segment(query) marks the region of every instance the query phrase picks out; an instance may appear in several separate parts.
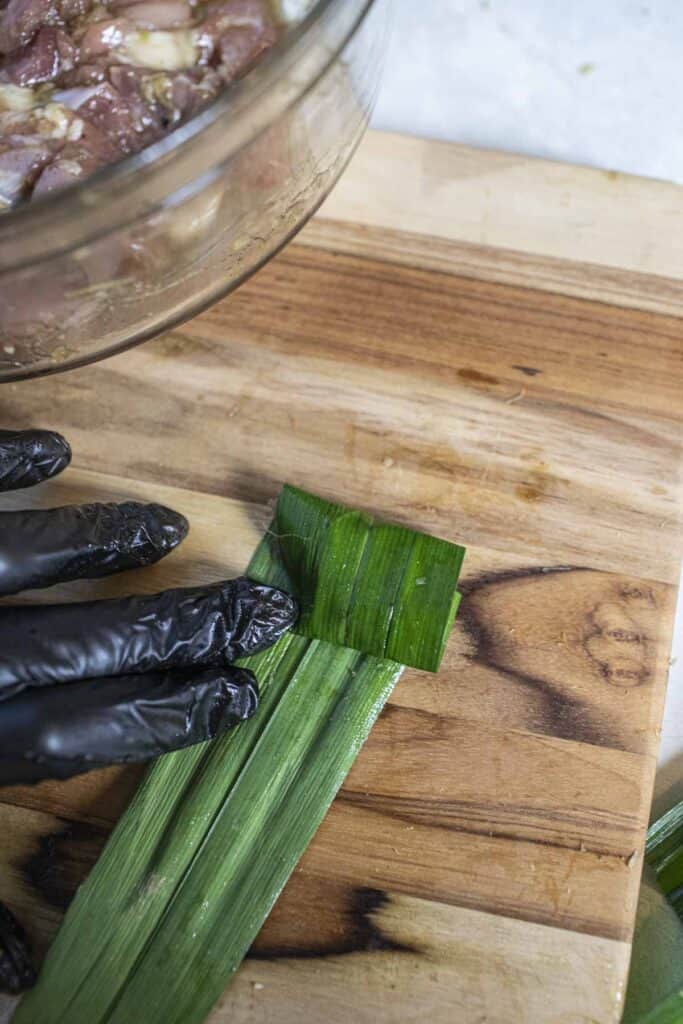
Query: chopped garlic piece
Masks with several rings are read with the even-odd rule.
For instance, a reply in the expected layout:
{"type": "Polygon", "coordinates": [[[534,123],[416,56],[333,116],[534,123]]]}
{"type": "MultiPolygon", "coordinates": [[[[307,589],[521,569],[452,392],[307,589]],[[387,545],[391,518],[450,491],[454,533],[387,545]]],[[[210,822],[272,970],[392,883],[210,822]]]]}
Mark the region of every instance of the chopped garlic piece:
{"type": "Polygon", "coordinates": [[[84,122],[79,118],[73,118],[69,126],[67,133],[67,139],[70,141],[77,141],[81,139],[84,129],[84,122]]]}
{"type": "Polygon", "coordinates": [[[180,29],[171,31],[139,31],[126,34],[121,56],[132,64],[157,70],[166,71],[180,70],[195,67],[199,56],[198,34],[196,29],[180,29]]]}
{"type": "Polygon", "coordinates": [[[77,177],[81,176],[83,172],[83,168],[77,161],[65,159],[60,161],[60,169],[72,176],[77,177]]]}
{"type": "MultiPolygon", "coordinates": [[[[62,139],[71,138],[70,132],[71,122],[67,112],[67,108],[58,103],[50,102],[43,107],[41,111],[41,115],[50,122],[53,127],[50,133],[51,137],[55,139],[62,139]]],[[[75,137],[80,138],[80,133],[75,137]]]]}
{"type": "Polygon", "coordinates": [[[151,104],[157,102],[171,109],[173,108],[172,99],[172,84],[171,80],[167,74],[161,72],[145,77],[142,83],[142,89],[143,95],[146,101],[151,104]]]}
{"type": "Polygon", "coordinates": [[[0,110],[7,110],[20,112],[30,110],[37,102],[35,94],[31,88],[24,88],[9,84],[2,84],[0,87],[0,110]]]}

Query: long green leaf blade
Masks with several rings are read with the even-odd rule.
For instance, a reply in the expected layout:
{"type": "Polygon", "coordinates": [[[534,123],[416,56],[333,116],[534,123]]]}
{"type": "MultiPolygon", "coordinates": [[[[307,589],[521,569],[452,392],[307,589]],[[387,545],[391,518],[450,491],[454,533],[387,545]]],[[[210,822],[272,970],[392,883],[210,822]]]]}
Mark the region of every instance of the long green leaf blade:
{"type": "Polygon", "coordinates": [[[41,971],[38,987],[24,998],[14,1018],[34,1024],[102,1020],[129,975],[197,853],[240,770],[246,762],[310,642],[288,634],[269,650],[246,660],[259,675],[261,702],[258,715],[245,724],[249,729],[236,728],[214,742],[169,755],[156,761],[114,830],[103,853],[72,904],[41,971]],[[49,993],[49,998],[40,999],[40,992],[49,993]]]}
{"type": "Polygon", "coordinates": [[[141,1020],[158,1020],[173,1024],[193,1024],[201,1022],[224,990],[227,978],[239,965],[290,874],[314,834],[401,671],[399,666],[351,652],[334,679],[330,679],[329,648],[315,645],[308,662],[286,693],[293,707],[282,706],[266,740],[227,801],[219,824],[193,869],[114,1010],[107,1024],[130,1024],[138,1011],[141,1020]],[[328,700],[317,705],[315,718],[308,719],[301,735],[292,735],[293,710],[314,679],[317,687],[321,668],[328,678],[328,700]],[[283,775],[292,776],[288,783],[274,780],[267,791],[269,766],[284,760],[283,775]],[[193,937],[193,943],[178,943],[181,935],[193,937]],[[306,749],[306,756],[298,759],[296,751],[306,749]]]}
{"type": "Polygon", "coordinates": [[[168,756],[153,766],[69,911],[44,966],[37,988],[21,1002],[14,1024],[199,1024],[226,986],[323,817],[403,668],[396,654],[421,667],[438,666],[457,605],[456,584],[464,549],[399,527],[376,524],[369,517],[291,488],[284,488],[271,527],[249,565],[251,577],[295,591],[304,612],[296,634],[290,634],[265,653],[243,660],[259,677],[262,699],[258,714],[216,742],[168,756]],[[375,656],[392,649],[394,660],[375,656]]]}
{"type": "Polygon", "coordinates": [[[672,808],[650,827],[647,834],[645,855],[647,861],[656,872],[659,884],[679,915],[683,920],[683,802],[672,808]]]}
{"type": "Polygon", "coordinates": [[[646,1015],[640,1019],[639,1024],[683,1024],[683,989],[671,995],[662,1003],[657,1006],[646,1015]]]}

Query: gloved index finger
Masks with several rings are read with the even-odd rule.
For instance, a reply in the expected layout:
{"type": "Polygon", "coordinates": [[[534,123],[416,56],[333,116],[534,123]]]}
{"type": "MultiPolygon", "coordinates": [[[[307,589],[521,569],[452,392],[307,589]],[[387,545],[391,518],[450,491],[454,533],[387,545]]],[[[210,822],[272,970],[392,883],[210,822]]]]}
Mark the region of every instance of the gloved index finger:
{"type": "Polygon", "coordinates": [[[76,579],[91,579],[154,563],[174,549],[185,537],[189,528],[185,516],[161,505],[130,501],[119,503],[101,503],[45,509],[0,512],[0,595],[10,595],[25,589],[39,588],[76,579]]]}
{"type": "Polygon", "coordinates": [[[156,594],[73,604],[0,606],[0,702],[28,688],[42,687],[88,678],[150,672],[202,665],[223,665],[272,645],[296,623],[297,603],[285,592],[241,578],[207,586],[169,590],[156,594]]]}
{"type": "Polygon", "coordinates": [[[31,430],[15,431],[0,430],[0,492],[15,490],[32,486],[56,475],[68,466],[71,460],[71,450],[66,440],[56,432],[35,429],[31,430]]]}

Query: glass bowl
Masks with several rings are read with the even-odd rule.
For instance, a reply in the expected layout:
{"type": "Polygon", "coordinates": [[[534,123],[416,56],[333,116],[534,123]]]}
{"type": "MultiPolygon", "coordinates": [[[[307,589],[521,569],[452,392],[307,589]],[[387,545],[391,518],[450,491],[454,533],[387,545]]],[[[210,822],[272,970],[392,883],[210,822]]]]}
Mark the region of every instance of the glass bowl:
{"type": "Polygon", "coordinates": [[[389,0],[320,0],[304,20],[286,33],[261,63],[196,117],[157,143],[71,187],[0,216],[0,381],[25,378],[84,364],[150,338],[192,316],[237,286],[290,239],[319,205],[341,173],[365,129],[376,93],[386,43],[389,0]]]}

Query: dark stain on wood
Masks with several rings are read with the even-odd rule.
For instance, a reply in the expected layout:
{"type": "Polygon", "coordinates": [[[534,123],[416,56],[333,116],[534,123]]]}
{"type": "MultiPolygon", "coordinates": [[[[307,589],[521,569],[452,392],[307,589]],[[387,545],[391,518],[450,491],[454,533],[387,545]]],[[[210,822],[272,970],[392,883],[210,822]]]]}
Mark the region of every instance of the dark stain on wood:
{"type": "Polygon", "coordinates": [[[534,367],[521,365],[513,364],[512,368],[521,372],[527,376],[533,377],[542,373],[540,369],[534,367]]]}
{"type": "Polygon", "coordinates": [[[468,383],[481,384],[488,384],[495,385],[499,383],[499,379],[494,376],[484,373],[472,368],[462,368],[457,371],[458,378],[468,383]]]}
{"type": "Polygon", "coordinates": [[[378,951],[387,951],[401,953],[417,953],[415,948],[398,943],[383,933],[374,918],[377,913],[389,904],[390,896],[384,890],[364,887],[351,890],[346,917],[346,927],[339,940],[315,945],[271,945],[254,948],[247,954],[248,958],[258,960],[293,959],[310,959],[337,956],[350,953],[378,951]]]}
{"type": "Polygon", "coordinates": [[[534,503],[540,500],[543,496],[543,490],[532,484],[525,483],[515,487],[515,492],[518,498],[529,503],[534,503]]]}
{"type": "Polygon", "coordinates": [[[541,500],[546,493],[548,485],[551,479],[548,469],[548,464],[543,461],[536,461],[529,470],[527,476],[515,489],[516,496],[527,503],[535,503],[541,500]]]}
{"type": "Polygon", "coordinates": [[[485,608],[477,607],[477,602],[471,599],[482,589],[503,581],[524,580],[533,577],[580,570],[567,566],[537,567],[484,575],[478,578],[462,581],[460,588],[464,598],[459,609],[458,620],[473,643],[475,653],[470,657],[476,662],[504,673],[520,686],[532,690],[539,700],[541,717],[545,731],[558,737],[592,744],[620,746],[618,738],[606,736],[603,724],[593,720],[591,707],[584,701],[563,691],[560,686],[539,677],[511,669],[497,638],[495,624],[487,620],[485,608]]]}
{"type": "Polygon", "coordinates": [[[78,888],[96,861],[107,839],[107,831],[86,823],[73,821],[64,823],[62,827],[40,838],[36,848],[29,853],[19,867],[31,887],[36,890],[47,904],[61,912],[66,911],[78,888]]]}

